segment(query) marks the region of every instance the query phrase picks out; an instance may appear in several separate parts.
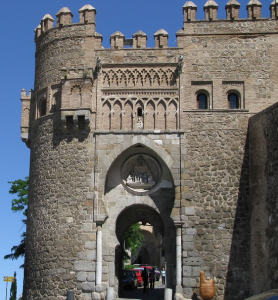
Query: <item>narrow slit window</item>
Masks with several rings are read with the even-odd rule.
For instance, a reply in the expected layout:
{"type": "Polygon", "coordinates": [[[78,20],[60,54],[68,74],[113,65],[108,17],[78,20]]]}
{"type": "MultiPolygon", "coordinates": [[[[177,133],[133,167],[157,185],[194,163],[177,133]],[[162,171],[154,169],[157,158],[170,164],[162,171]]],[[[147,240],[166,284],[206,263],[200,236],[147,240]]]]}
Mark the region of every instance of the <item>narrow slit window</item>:
{"type": "Polygon", "coordinates": [[[46,101],[44,98],[41,102],[40,107],[40,116],[42,116],[46,115],[46,101]]]}
{"type": "Polygon", "coordinates": [[[142,108],[138,108],[137,112],[137,116],[140,117],[142,117],[142,108]]]}

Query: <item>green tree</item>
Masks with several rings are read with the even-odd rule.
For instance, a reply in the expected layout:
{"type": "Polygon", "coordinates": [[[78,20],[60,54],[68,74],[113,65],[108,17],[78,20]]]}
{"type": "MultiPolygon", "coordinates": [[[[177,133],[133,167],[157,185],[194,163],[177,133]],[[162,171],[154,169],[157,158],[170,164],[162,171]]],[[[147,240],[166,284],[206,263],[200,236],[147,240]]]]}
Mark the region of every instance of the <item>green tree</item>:
{"type": "Polygon", "coordinates": [[[17,285],[16,272],[14,272],[14,280],[11,285],[10,292],[10,296],[9,300],[16,300],[17,298],[17,285]]]}
{"type": "MultiPolygon", "coordinates": [[[[139,223],[136,223],[129,227],[129,229],[124,233],[125,250],[130,250],[136,257],[138,254],[138,248],[142,247],[141,246],[141,242],[143,241],[144,237],[139,223]]],[[[130,257],[126,251],[125,252],[125,259],[131,258],[130,257]]]]}
{"type": "MultiPolygon", "coordinates": [[[[10,182],[11,186],[9,193],[18,196],[14,199],[12,199],[12,211],[17,212],[21,212],[23,213],[23,217],[22,221],[24,225],[25,226],[26,226],[27,216],[28,200],[29,182],[29,177],[25,177],[25,179],[24,180],[20,179],[10,182]]],[[[13,259],[11,260],[17,259],[20,257],[24,257],[25,253],[25,244],[26,232],[24,231],[21,236],[21,240],[19,245],[13,246],[11,249],[11,253],[7,255],[4,256],[4,259],[13,259]]],[[[24,264],[19,267],[24,267],[24,264]]]]}

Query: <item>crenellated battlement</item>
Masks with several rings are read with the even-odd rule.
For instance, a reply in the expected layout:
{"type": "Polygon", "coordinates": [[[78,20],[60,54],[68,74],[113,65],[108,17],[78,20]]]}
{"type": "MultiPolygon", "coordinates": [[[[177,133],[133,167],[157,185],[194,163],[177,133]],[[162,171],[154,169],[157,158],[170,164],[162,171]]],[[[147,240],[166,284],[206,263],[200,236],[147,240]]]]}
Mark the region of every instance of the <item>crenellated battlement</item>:
{"type": "MultiPolygon", "coordinates": [[[[79,13],[79,24],[83,24],[92,25],[93,29],[94,32],[95,30],[95,21],[96,9],[90,5],[85,5],[78,11],[79,13]]],[[[56,27],[60,28],[64,26],[72,25],[72,24],[73,13],[67,7],[63,7],[57,12],[56,17],[56,27]]],[[[54,28],[54,20],[52,16],[48,14],[42,18],[40,25],[35,29],[35,40],[41,36],[41,34],[42,34],[53,28],[54,28]]]]}
{"type": "MultiPolygon", "coordinates": [[[[71,37],[75,35],[89,35],[94,36],[95,40],[99,40],[96,48],[101,48],[102,35],[95,31],[95,21],[96,9],[90,5],[84,5],[79,11],[79,23],[72,23],[73,14],[67,7],[63,7],[56,15],[56,24],[54,27],[54,18],[50,14],[46,14],[42,19],[35,31],[35,41],[39,49],[44,44],[60,38],[71,37]],[[68,32],[68,36],[66,29],[70,26],[76,26],[76,30],[68,32]],[[90,26],[90,29],[79,28],[83,25],[90,26]],[[52,30],[57,30],[51,35],[52,30]],[[64,31],[60,30],[64,28],[64,31]]],[[[119,31],[114,32],[110,37],[111,49],[121,49],[126,46],[136,48],[147,48],[147,35],[143,31],[139,30],[129,39],[124,37],[126,36],[119,31]]],[[[164,48],[168,46],[168,34],[165,30],[161,29],[154,34],[155,44],[157,48],[164,48]]]]}
{"type": "MultiPolygon", "coordinates": [[[[252,20],[261,19],[262,3],[257,0],[250,0],[246,6],[247,14],[247,19],[252,20]]],[[[240,6],[241,6],[239,2],[235,0],[229,0],[225,6],[226,14],[226,19],[232,21],[239,20],[240,6]]],[[[205,4],[203,8],[205,13],[205,21],[214,21],[218,20],[217,14],[218,12],[218,4],[213,0],[208,0],[205,4]]],[[[187,1],[183,7],[184,23],[193,22],[191,21],[196,21],[196,13],[198,8],[196,4],[191,1],[187,1]]],[[[270,19],[278,19],[278,2],[275,0],[271,3],[270,8],[270,19]]]]}
{"type": "MultiPolygon", "coordinates": [[[[196,15],[198,7],[193,1],[187,1],[183,7],[183,25],[185,32],[187,31],[188,23],[194,23],[207,22],[211,23],[217,21],[232,22],[237,21],[246,23],[242,27],[246,27],[247,22],[250,21],[274,20],[278,19],[278,1],[274,0],[270,5],[270,18],[262,18],[261,13],[263,4],[258,0],[250,0],[246,6],[247,14],[247,18],[240,18],[240,12],[241,4],[236,0],[230,0],[225,4],[226,15],[226,19],[218,19],[218,5],[216,1],[212,0],[208,0],[203,7],[205,19],[196,20],[196,15]]],[[[72,23],[73,15],[69,8],[64,7],[59,10],[56,15],[56,25],[53,17],[49,14],[45,15],[38,26],[35,30],[35,40],[41,47],[41,38],[43,37],[52,30],[59,29],[59,31],[56,30],[54,35],[51,39],[65,38],[66,32],[60,30],[72,26],[77,26],[86,25],[87,27],[85,31],[86,35],[92,35],[98,41],[97,45],[98,49],[102,47],[102,35],[96,32],[96,9],[92,6],[88,4],[79,9],[79,23],[72,23]]],[[[118,31],[114,32],[110,37],[110,41],[111,49],[122,49],[126,46],[136,48],[146,48],[148,38],[146,34],[140,30],[133,34],[132,38],[126,38],[124,34],[118,31]]],[[[160,48],[164,48],[168,46],[168,34],[165,30],[161,29],[154,34],[155,43],[155,47],[160,48]]],[[[76,29],[77,34],[80,34],[80,29],[76,29]]],[[[223,29],[221,24],[219,30],[223,29]]],[[[71,29],[70,34],[74,34],[71,29]]],[[[49,41],[49,37],[45,39],[49,41]]],[[[181,33],[178,30],[178,35],[181,33]]]]}
{"type": "Polygon", "coordinates": [[[187,1],[183,7],[184,21],[184,26],[176,34],[178,47],[182,47],[186,46],[185,37],[187,36],[200,35],[245,35],[256,34],[277,33],[278,28],[277,23],[278,1],[273,1],[270,6],[270,18],[262,18],[261,16],[262,4],[257,0],[253,0],[249,1],[246,7],[247,13],[247,18],[240,18],[240,3],[235,0],[228,1],[225,7],[226,11],[226,19],[218,19],[217,15],[218,9],[218,4],[213,0],[208,0],[204,6],[205,16],[205,20],[196,20],[197,6],[191,1],[187,1]]]}

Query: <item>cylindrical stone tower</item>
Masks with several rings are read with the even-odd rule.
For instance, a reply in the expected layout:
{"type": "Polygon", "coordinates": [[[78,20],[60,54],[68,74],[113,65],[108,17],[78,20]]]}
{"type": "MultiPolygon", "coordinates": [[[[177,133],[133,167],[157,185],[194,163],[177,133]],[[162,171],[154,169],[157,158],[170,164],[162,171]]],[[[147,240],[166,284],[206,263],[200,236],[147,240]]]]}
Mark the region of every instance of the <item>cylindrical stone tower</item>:
{"type": "Polygon", "coordinates": [[[36,32],[36,61],[35,88],[29,98],[23,90],[22,101],[27,108],[23,108],[23,114],[28,115],[29,111],[26,103],[30,102],[29,133],[24,132],[23,137],[31,149],[30,182],[30,188],[25,262],[24,299],[64,299],[68,291],[74,289],[76,295],[93,291],[95,268],[94,260],[96,239],[96,226],[92,219],[93,200],[91,188],[92,182],[91,175],[94,165],[93,149],[88,138],[93,117],[94,104],[91,100],[93,87],[93,70],[95,66],[95,49],[101,47],[101,36],[95,32],[95,9],[89,4],[80,9],[80,23],[72,25],[72,14],[68,8],[62,8],[57,14],[57,26],[53,28],[53,18],[46,14],[36,32]],[[86,265],[78,262],[85,254],[91,263],[86,265]],[[77,290],[78,282],[85,282],[83,287],[77,290]],[[78,279],[75,271],[80,271],[78,279]]]}

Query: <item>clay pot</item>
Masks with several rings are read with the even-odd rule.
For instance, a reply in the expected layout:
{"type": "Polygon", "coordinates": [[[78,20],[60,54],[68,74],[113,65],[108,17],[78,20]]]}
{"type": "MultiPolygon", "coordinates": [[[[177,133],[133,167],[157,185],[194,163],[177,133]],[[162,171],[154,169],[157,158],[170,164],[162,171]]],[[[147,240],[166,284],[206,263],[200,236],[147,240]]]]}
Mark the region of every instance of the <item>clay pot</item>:
{"type": "Polygon", "coordinates": [[[203,300],[209,300],[213,298],[215,294],[215,290],[214,283],[213,279],[209,279],[209,280],[206,279],[204,271],[201,271],[200,274],[200,294],[203,300]]]}

